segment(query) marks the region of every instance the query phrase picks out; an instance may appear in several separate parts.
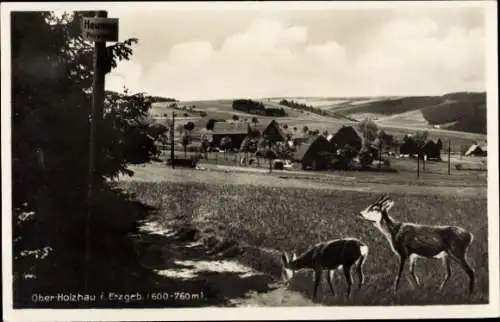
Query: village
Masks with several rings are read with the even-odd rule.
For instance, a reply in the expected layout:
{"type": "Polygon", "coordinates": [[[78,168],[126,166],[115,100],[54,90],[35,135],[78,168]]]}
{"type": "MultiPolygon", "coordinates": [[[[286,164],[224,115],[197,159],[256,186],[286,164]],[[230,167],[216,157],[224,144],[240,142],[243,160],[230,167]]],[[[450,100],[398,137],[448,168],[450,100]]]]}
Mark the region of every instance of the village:
{"type": "MultiPolygon", "coordinates": [[[[486,142],[477,142],[469,146],[463,152],[451,151],[450,142],[438,138],[430,138],[425,130],[399,136],[389,134],[368,118],[360,122],[347,122],[339,127],[320,130],[288,125],[285,121],[280,121],[279,117],[260,119],[256,117],[240,119],[236,114],[230,119],[202,118],[194,121],[186,120],[172,127],[172,118],[166,118],[167,135],[156,143],[161,152],[160,159],[170,165],[176,165],[196,168],[199,163],[212,163],[234,165],[249,167],[266,167],[270,170],[361,170],[386,171],[391,170],[391,159],[406,159],[421,160],[425,170],[425,162],[449,162],[450,157],[477,157],[467,159],[484,161],[487,154],[486,142]],[[224,153],[223,157],[217,154],[224,153]]],[[[251,111],[236,107],[234,109],[267,116],[274,115],[269,112],[260,112],[258,103],[257,108],[251,111]]],[[[283,109],[274,108],[271,113],[284,113],[283,109]]],[[[454,168],[459,169],[461,165],[456,163],[454,168]]],[[[233,105],[243,100],[235,100],[233,105]]]]}

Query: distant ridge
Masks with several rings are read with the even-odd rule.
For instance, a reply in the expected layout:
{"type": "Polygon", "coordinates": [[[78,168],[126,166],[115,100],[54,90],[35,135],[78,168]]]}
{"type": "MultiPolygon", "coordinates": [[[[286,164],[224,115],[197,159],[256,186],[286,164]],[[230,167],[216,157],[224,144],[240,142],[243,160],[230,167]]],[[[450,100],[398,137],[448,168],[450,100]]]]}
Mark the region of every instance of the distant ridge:
{"type": "Polygon", "coordinates": [[[406,96],[366,97],[309,97],[292,97],[288,98],[309,106],[323,115],[347,119],[354,121],[362,118],[371,116],[378,119],[390,116],[393,122],[397,122],[397,115],[414,111],[420,111],[428,124],[444,129],[474,133],[487,134],[486,121],[487,117],[486,98],[486,92],[454,92],[438,96],[406,96]]]}

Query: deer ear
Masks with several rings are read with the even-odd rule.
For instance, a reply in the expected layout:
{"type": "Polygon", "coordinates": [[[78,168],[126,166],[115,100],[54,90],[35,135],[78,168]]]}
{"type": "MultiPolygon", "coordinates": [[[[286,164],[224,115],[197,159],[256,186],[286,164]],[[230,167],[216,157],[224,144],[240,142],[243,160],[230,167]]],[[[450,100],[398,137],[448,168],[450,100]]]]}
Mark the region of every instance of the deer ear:
{"type": "Polygon", "coordinates": [[[287,253],[285,252],[283,252],[282,255],[282,261],[284,264],[288,264],[289,262],[289,258],[287,253]]]}
{"type": "Polygon", "coordinates": [[[389,211],[394,205],[396,203],[392,200],[390,199],[385,202],[384,201],[383,208],[385,211],[389,211]]]}
{"type": "Polygon", "coordinates": [[[295,251],[292,255],[292,261],[295,261],[297,258],[295,251]]]}

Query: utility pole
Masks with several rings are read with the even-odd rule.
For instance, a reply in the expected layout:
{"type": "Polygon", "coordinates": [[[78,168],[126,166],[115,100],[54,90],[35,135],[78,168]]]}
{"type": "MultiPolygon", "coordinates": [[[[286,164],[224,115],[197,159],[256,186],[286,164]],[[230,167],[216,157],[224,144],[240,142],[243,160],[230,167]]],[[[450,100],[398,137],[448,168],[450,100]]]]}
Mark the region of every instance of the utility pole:
{"type": "MultiPolygon", "coordinates": [[[[94,52],[93,63],[94,71],[92,87],[93,88],[92,99],[91,125],[90,140],[90,151],[89,174],[91,178],[90,183],[92,187],[99,184],[100,170],[100,163],[101,149],[99,137],[103,115],[105,75],[106,51],[106,41],[95,41],[94,46],[94,52]]],[[[97,11],[95,17],[107,18],[107,11],[97,11]]],[[[92,189],[89,189],[89,193],[92,194],[92,189]]]]}
{"type": "Polygon", "coordinates": [[[382,158],[382,141],[380,141],[379,146],[379,162],[378,166],[379,170],[381,168],[382,158]]]}
{"type": "MultiPolygon", "coordinates": [[[[85,226],[85,264],[84,289],[88,288],[88,265],[90,258],[91,240],[90,235],[91,218],[94,205],[95,194],[101,187],[101,147],[99,139],[103,115],[105,79],[108,61],[106,55],[106,38],[98,38],[94,40],[94,52],[93,63],[94,71],[92,87],[93,91],[92,98],[90,132],[89,160],[88,177],[88,199],[87,214],[85,226]]],[[[96,11],[95,18],[107,18],[107,11],[96,11]]],[[[92,26],[88,21],[83,23],[86,29],[92,26]]],[[[86,36],[84,30],[84,37],[89,37],[88,35],[86,36]]]]}
{"type": "Polygon", "coordinates": [[[417,156],[417,178],[419,178],[420,172],[420,151],[418,151],[417,156]]]}
{"type": "Polygon", "coordinates": [[[448,175],[451,175],[451,140],[449,140],[448,149],[448,175]]]}
{"type": "Polygon", "coordinates": [[[171,155],[171,164],[173,170],[175,167],[174,162],[175,158],[174,145],[175,127],[175,112],[172,112],[172,116],[171,133],[171,145],[170,149],[171,155]]]}

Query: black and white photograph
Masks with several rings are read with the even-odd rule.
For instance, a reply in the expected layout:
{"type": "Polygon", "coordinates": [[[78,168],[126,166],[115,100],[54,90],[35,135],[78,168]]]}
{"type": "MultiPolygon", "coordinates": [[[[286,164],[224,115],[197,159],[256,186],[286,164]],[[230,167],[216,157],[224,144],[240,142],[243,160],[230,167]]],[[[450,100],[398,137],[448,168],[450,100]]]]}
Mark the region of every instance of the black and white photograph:
{"type": "Polygon", "coordinates": [[[76,2],[2,3],[2,211],[3,307],[5,321],[46,321],[316,319],[487,317],[499,316],[498,101],[497,3],[493,1],[399,1],[395,2],[275,1],[195,2],[76,2]]]}

